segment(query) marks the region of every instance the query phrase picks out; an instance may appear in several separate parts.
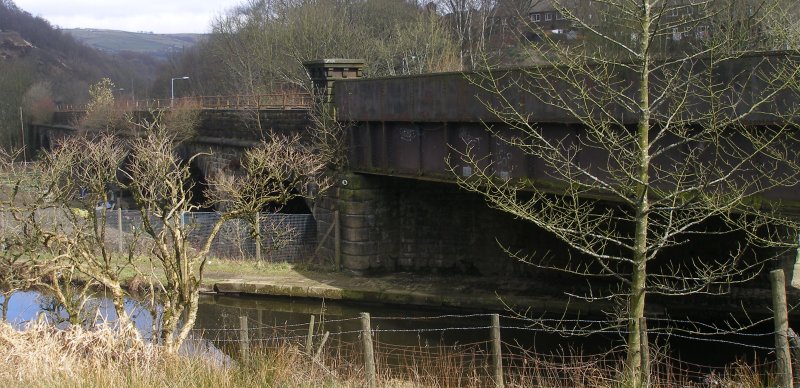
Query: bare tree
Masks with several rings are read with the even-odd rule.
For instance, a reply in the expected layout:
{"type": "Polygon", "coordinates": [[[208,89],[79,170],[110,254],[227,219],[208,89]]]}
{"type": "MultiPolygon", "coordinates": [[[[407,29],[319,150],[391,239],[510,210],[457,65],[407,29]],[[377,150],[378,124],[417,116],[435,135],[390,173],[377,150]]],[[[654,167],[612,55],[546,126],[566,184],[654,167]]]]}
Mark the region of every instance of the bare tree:
{"type": "Polygon", "coordinates": [[[130,181],[127,187],[131,192],[141,212],[144,232],[153,239],[152,259],[164,272],[165,281],[154,280],[158,285],[156,300],[163,306],[161,325],[161,337],[166,348],[175,352],[193,326],[197,311],[199,286],[202,279],[202,265],[212,239],[221,226],[221,222],[216,224],[210,235],[208,243],[198,252],[192,250],[188,240],[184,214],[198,207],[192,203],[189,165],[184,165],[175,153],[173,139],[158,121],[142,123],[148,132],[142,138],[134,139],[131,145],[131,157],[127,168],[130,181]],[[175,333],[179,326],[181,314],[188,309],[187,319],[179,333],[175,333]]]}
{"type": "Polygon", "coordinates": [[[255,223],[255,215],[268,205],[282,205],[295,196],[313,195],[328,185],[323,175],[326,164],[300,143],[298,137],[286,138],[277,136],[246,151],[241,163],[241,170],[234,175],[221,173],[212,177],[209,182],[208,204],[199,204],[193,201],[189,165],[196,156],[182,161],[175,152],[176,143],[172,134],[161,120],[137,123],[143,131],[142,137],[131,141],[131,155],[127,168],[130,183],[126,186],[131,192],[141,212],[144,232],[153,240],[152,261],[164,272],[164,280],[153,279],[159,291],[156,300],[162,306],[161,337],[167,350],[176,351],[187,336],[195,323],[198,306],[198,293],[211,244],[225,222],[238,217],[255,223]],[[188,214],[202,205],[215,206],[220,210],[218,219],[199,246],[191,246],[188,236],[190,228],[185,219],[188,214]]]}
{"type": "Polygon", "coordinates": [[[589,301],[612,300],[620,307],[611,313],[610,324],[627,333],[626,385],[645,386],[649,372],[648,357],[642,357],[642,344],[648,341],[641,328],[648,295],[722,294],[733,284],[754,278],[764,263],[765,257],[752,258],[754,247],[790,248],[797,242],[793,223],[775,213],[780,204],[770,199],[772,189],[798,184],[797,134],[794,120],[798,112],[798,56],[790,54],[746,54],[763,46],[765,40],[759,22],[776,16],[776,2],[750,2],[756,11],[723,19],[727,7],[716,1],[606,0],[592,3],[553,0],[554,9],[575,27],[582,38],[573,40],[531,25],[542,41],[529,44],[530,55],[545,64],[520,71],[493,70],[472,76],[472,81],[490,95],[483,102],[503,124],[487,128],[504,144],[540,167],[529,179],[509,179],[496,173],[509,167],[482,154],[477,143],[468,143],[449,164],[462,187],[485,195],[491,205],[527,221],[556,236],[573,250],[575,256],[551,258],[507,250],[514,257],[539,267],[610,282],[608,289],[593,287],[578,296],[589,301]],[[670,257],[670,250],[693,241],[697,235],[730,236],[738,231],[749,238],[729,246],[726,257],[703,257],[684,250],[685,257],[670,257]],[[569,124],[563,133],[538,122],[548,120],[569,124]],[[473,174],[464,176],[462,165],[471,165],[473,174]]]}
{"type": "MultiPolygon", "coordinates": [[[[193,184],[188,167],[199,154],[183,161],[174,150],[181,142],[191,137],[198,121],[197,110],[186,107],[168,112],[158,111],[140,117],[128,116],[128,123],[119,128],[103,114],[97,115],[99,125],[65,139],[24,170],[17,168],[12,154],[3,153],[0,160],[4,179],[0,184],[0,206],[22,229],[20,240],[3,239],[14,247],[3,252],[11,261],[2,263],[6,272],[25,267],[43,269],[35,274],[47,274],[39,284],[51,290],[56,304],[66,311],[72,324],[83,321],[90,290],[99,285],[110,293],[120,330],[138,341],[140,336],[125,308],[126,293],[121,284],[122,271],[133,271],[155,287],[150,287],[153,310],[160,309],[160,336],[167,350],[176,352],[193,326],[198,308],[198,292],[211,243],[225,221],[240,217],[254,223],[256,213],[267,208],[278,208],[297,196],[312,197],[330,185],[324,174],[328,162],[302,143],[299,137],[273,136],[246,152],[239,170],[214,176],[209,183],[213,189],[208,204],[195,203],[192,197],[193,184]],[[121,253],[107,244],[107,223],[113,189],[129,189],[142,215],[143,228],[129,236],[127,247],[121,253]],[[219,219],[199,246],[192,246],[188,238],[191,227],[185,221],[186,214],[203,205],[216,206],[221,210],[219,219]],[[135,258],[143,248],[151,259],[144,269],[135,258]],[[28,256],[26,266],[17,266],[15,259],[28,256]],[[29,255],[17,254],[21,248],[29,249],[29,255]]],[[[93,106],[98,113],[109,107],[110,86],[99,85],[93,94],[99,96],[93,106]]],[[[21,287],[9,284],[8,290],[21,287]]],[[[9,282],[17,278],[7,276],[9,282]]]]}
{"type": "MultiPolygon", "coordinates": [[[[44,280],[36,283],[50,290],[67,312],[71,323],[76,324],[82,321],[82,311],[92,286],[100,286],[107,290],[114,305],[120,330],[138,339],[138,334],[124,307],[125,294],[120,281],[120,273],[130,265],[129,260],[119,259],[106,245],[106,222],[111,188],[118,186],[117,172],[126,152],[115,138],[105,135],[93,135],[89,133],[65,139],[52,150],[44,153],[41,160],[28,166],[23,170],[13,170],[3,188],[6,194],[3,205],[17,227],[16,237],[26,253],[26,265],[36,277],[44,280]]],[[[7,170],[13,168],[12,162],[5,160],[2,167],[7,170]]]]}
{"type": "MultiPolygon", "coordinates": [[[[310,1],[290,1],[269,0],[247,2],[214,22],[214,31],[207,46],[208,57],[217,58],[225,70],[226,84],[233,88],[231,92],[248,96],[286,92],[310,92],[310,83],[302,62],[324,58],[359,58],[365,61],[364,73],[368,76],[412,74],[460,70],[460,65],[456,43],[441,17],[405,0],[345,1],[318,0],[310,1]]],[[[245,124],[260,138],[265,138],[269,129],[264,124],[257,105],[238,113],[245,124]]],[[[313,107],[311,118],[316,121],[327,120],[323,111],[313,107]]],[[[334,140],[327,130],[317,139],[334,140]]],[[[325,129],[336,129],[331,124],[325,129]]]]}
{"type": "Polygon", "coordinates": [[[310,1],[252,1],[232,11],[215,22],[210,48],[210,55],[218,56],[242,93],[264,93],[274,89],[277,83],[287,82],[304,89],[308,82],[302,63],[309,60],[324,58],[360,58],[366,61],[365,73],[374,76],[455,70],[459,69],[454,41],[438,15],[430,13],[411,1],[379,0],[367,2],[318,0],[310,1]]]}
{"type": "Polygon", "coordinates": [[[125,122],[126,112],[115,107],[115,99],[114,95],[115,85],[109,78],[104,78],[89,87],[89,95],[90,99],[87,105],[85,115],[80,118],[74,125],[82,130],[103,131],[107,131],[119,129],[125,122]]]}
{"type": "MultiPolygon", "coordinates": [[[[70,294],[69,287],[73,286],[70,281],[60,282],[59,273],[73,274],[76,270],[107,290],[111,296],[120,329],[124,332],[138,338],[137,332],[125,308],[125,296],[120,277],[121,273],[130,266],[130,257],[119,259],[106,243],[108,230],[106,226],[113,189],[121,185],[116,176],[127,153],[119,139],[109,135],[87,135],[66,138],[55,148],[44,155],[44,159],[39,163],[39,178],[49,189],[39,203],[47,210],[48,216],[38,217],[34,214],[26,220],[26,225],[39,234],[43,246],[54,254],[50,263],[60,269],[50,283],[56,295],[70,294]]],[[[72,297],[61,297],[66,306],[72,304],[72,297]]],[[[78,314],[80,308],[70,314],[78,314]]],[[[84,300],[77,305],[82,308],[84,300]]]]}
{"type": "Polygon", "coordinates": [[[257,146],[246,151],[241,161],[241,171],[227,174],[220,174],[212,178],[208,195],[210,202],[221,209],[227,214],[232,214],[249,222],[255,233],[254,238],[257,244],[261,245],[262,237],[260,233],[261,227],[258,214],[264,211],[276,211],[291,200],[298,197],[311,199],[331,186],[331,180],[324,174],[332,161],[317,153],[307,145],[303,144],[299,135],[286,137],[272,134],[269,141],[263,141],[257,146]]]}
{"type": "Polygon", "coordinates": [[[462,67],[458,60],[459,47],[449,33],[440,16],[434,13],[418,12],[410,22],[394,25],[394,30],[387,42],[388,54],[383,56],[387,62],[385,71],[390,75],[423,74],[458,70],[462,67]]]}
{"type": "Polygon", "coordinates": [[[6,322],[10,300],[15,292],[28,288],[35,283],[35,266],[30,264],[37,262],[30,257],[35,254],[35,250],[24,237],[19,223],[15,222],[14,215],[14,197],[15,177],[25,170],[25,164],[16,162],[19,152],[9,152],[0,149],[0,176],[3,182],[0,186],[0,291],[3,297],[2,310],[2,320],[6,322]]]}
{"type": "Polygon", "coordinates": [[[488,38],[492,34],[493,22],[499,1],[493,0],[441,0],[437,2],[457,42],[462,70],[474,69],[485,65],[488,38]]]}

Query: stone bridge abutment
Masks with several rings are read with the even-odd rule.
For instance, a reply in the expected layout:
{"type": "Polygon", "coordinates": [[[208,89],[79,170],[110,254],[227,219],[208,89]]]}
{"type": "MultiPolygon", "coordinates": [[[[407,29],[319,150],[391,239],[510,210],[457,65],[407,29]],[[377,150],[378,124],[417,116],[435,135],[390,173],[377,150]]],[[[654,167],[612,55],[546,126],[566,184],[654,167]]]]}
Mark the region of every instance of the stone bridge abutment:
{"type": "MultiPolygon", "coordinates": [[[[512,258],[501,248],[501,244],[511,250],[540,251],[557,257],[568,255],[568,249],[556,239],[527,223],[489,207],[480,195],[464,191],[451,183],[355,173],[342,173],[337,176],[335,186],[317,202],[318,228],[322,236],[330,227],[338,210],[340,229],[341,264],[344,268],[359,273],[395,271],[431,272],[442,274],[511,275],[535,276],[536,272],[532,267],[512,258]]],[[[323,242],[322,254],[333,260],[337,243],[329,238],[323,242]]]]}

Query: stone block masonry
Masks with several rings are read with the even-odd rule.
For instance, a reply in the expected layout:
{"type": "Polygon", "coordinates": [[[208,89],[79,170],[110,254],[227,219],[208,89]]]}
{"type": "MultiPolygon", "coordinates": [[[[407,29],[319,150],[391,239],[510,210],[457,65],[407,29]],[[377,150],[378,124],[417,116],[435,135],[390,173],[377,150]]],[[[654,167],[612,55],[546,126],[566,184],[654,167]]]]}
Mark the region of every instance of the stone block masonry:
{"type": "MultiPolygon", "coordinates": [[[[334,210],[339,212],[342,265],[344,269],[358,273],[404,271],[412,271],[454,274],[522,274],[530,276],[536,273],[533,267],[510,258],[501,248],[498,240],[511,249],[537,250],[566,255],[566,247],[554,238],[537,231],[534,226],[515,219],[511,216],[488,207],[481,196],[461,190],[453,184],[349,173],[337,176],[335,186],[317,202],[318,231],[321,239],[332,226],[334,210]]],[[[333,261],[334,237],[331,233],[323,243],[320,252],[326,260],[333,261]]]]}
{"type": "Polygon", "coordinates": [[[197,132],[197,136],[210,138],[233,139],[241,141],[258,141],[266,134],[271,131],[282,134],[303,133],[311,124],[308,111],[300,109],[296,110],[276,110],[251,111],[243,110],[204,110],[201,116],[201,122],[197,132]]]}
{"type": "MultiPolygon", "coordinates": [[[[540,268],[513,258],[501,248],[501,244],[510,251],[534,257],[536,261],[544,260],[555,266],[568,262],[589,264],[592,260],[569,248],[555,236],[542,230],[530,223],[490,207],[480,195],[464,191],[454,184],[367,174],[343,173],[336,176],[336,185],[316,201],[316,211],[318,239],[322,238],[332,225],[334,211],[339,211],[341,259],[342,270],[361,275],[400,272],[428,274],[487,276],[485,287],[491,289],[498,286],[492,282],[499,278],[523,280],[539,294],[562,299],[565,292],[584,294],[588,283],[597,296],[617,288],[612,279],[590,278],[540,268]]],[[[712,258],[725,257],[733,241],[738,241],[742,236],[711,234],[697,237],[696,241],[664,251],[663,258],[685,257],[690,260],[694,257],[712,258]]],[[[732,293],[716,302],[727,307],[739,305],[743,295],[758,291],[759,281],[734,288],[732,293]]],[[[318,254],[329,263],[334,261],[334,236],[332,232],[323,243],[318,254]]],[[[787,267],[795,263],[795,251],[789,252],[783,262],[787,267]]],[[[668,297],[653,296],[654,304],[671,304],[668,297]]],[[[455,276],[453,282],[459,282],[463,277],[455,276]]],[[[753,252],[760,256],[770,252],[753,252]]],[[[662,265],[657,259],[651,265],[662,265]]]]}

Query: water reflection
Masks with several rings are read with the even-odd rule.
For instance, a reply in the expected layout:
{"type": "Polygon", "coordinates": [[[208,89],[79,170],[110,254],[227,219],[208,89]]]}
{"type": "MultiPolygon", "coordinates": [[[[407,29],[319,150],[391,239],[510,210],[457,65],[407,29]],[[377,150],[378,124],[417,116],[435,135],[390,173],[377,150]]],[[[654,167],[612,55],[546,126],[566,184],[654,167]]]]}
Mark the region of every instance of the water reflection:
{"type": "MultiPolygon", "coordinates": [[[[372,314],[372,328],[383,344],[431,346],[443,344],[449,345],[484,342],[489,338],[489,318],[487,314],[466,314],[457,312],[392,306],[354,304],[302,299],[207,295],[200,297],[200,304],[194,334],[220,346],[227,342],[238,342],[240,335],[240,317],[247,316],[251,341],[279,338],[302,339],[307,335],[310,316],[315,315],[315,335],[319,336],[323,331],[339,334],[344,341],[356,340],[361,329],[359,314],[366,311],[372,314]]],[[[617,339],[610,337],[598,338],[588,342],[584,339],[570,340],[551,334],[532,334],[505,328],[502,333],[508,342],[535,345],[543,349],[557,349],[563,347],[580,347],[588,351],[598,351],[608,347],[617,339]]],[[[47,296],[34,291],[14,293],[9,308],[9,321],[18,326],[35,319],[49,303],[47,296]]],[[[152,338],[153,320],[145,302],[128,298],[126,302],[126,309],[144,338],[152,338]]],[[[95,295],[88,304],[95,309],[97,321],[113,322],[117,319],[111,300],[100,295],[95,295]]],[[[48,311],[48,322],[67,319],[67,314],[48,311]]]]}
{"type": "MultiPolygon", "coordinates": [[[[200,353],[206,354],[222,363],[230,362],[229,358],[218,349],[224,349],[227,354],[236,355],[242,335],[239,317],[247,317],[249,339],[254,347],[276,339],[289,340],[302,345],[307,335],[310,316],[315,315],[314,343],[318,344],[325,330],[332,333],[330,343],[332,347],[352,346],[357,343],[361,329],[359,314],[366,311],[372,314],[371,326],[381,346],[453,347],[474,344],[483,350],[490,337],[489,332],[490,320],[487,314],[412,308],[392,306],[355,304],[302,299],[211,295],[202,295],[195,328],[183,351],[195,354],[200,353]]],[[[738,358],[764,359],[766,352],[758,346],[770,346],[771,337],[747,337],[747,346],[741,346],[742,337],[715,337],[709,342],[657,333],[652,333],[651,342],[658,344],[669,343],[669,351],[686,361],[706,365],[722,365],[738,358]]],[[[512,327],[524,325],[509,318],[501,319],[503,341],[543,354],[573,349],[584,354],[600,353],[622,343],[622,334],[609,333],[584,337],[565,337],[552,333],[512,327]]],[[[18,326],[35,319],[46,303],[46,297],[37,292],[15,292],[9,306],[8,320],[18,326]]],[[[137,327],[145,338],[152,338],[152,317],[145,303],[134,299],[127,299],[126,306],[137,327]]],[[[99,320],[114,321],[116,317],[111,301],[100,294],[92,300],[99,320]]],[[[761,327],[755,331],[769,332],[761,327]]]]}
{"type": "MultiPolygon", "coordinates": [[[[28,322],[36,320],[42,312],[46,321],[62,327],[68,323],[69,315],[55,301],[53,297],[37,291],[20,291],[13,294],[9,302],[8,321],[16,327],[21,327],[28,322]]],[[[86,312],[85,316],[96,323],[116,321],[117,315],[111,299],[100,293],[91,297],[84,306],[86,312]]],[[[125,302],[125,307],[143,337],[148,338],[152,337],[152,318],[145,302],[129,298],[125,302]]]]}
{"type": "Polygon", "coordinates": [[[40,293],[31,291],[19,292],[13,293],[8,308],[8,321],[18,327],[24,323],[35,319],[40,311],[42,311],[41,306],[39,301],[40,293]]]}

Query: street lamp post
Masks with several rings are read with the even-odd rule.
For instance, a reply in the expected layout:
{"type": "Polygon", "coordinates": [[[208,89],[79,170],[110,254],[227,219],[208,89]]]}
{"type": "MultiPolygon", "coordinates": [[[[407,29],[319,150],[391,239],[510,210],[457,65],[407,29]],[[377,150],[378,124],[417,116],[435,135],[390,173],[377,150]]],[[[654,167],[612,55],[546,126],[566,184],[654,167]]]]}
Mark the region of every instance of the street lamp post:
{"type": "Polygon", "coordinates": [[[177,80],[187,80],[190,78],[187,76],[182,76],[184,77],[179,77],[171,78],[171,93],[170,106],[172,107],[174,103],[174,81],[177,80]]]}

